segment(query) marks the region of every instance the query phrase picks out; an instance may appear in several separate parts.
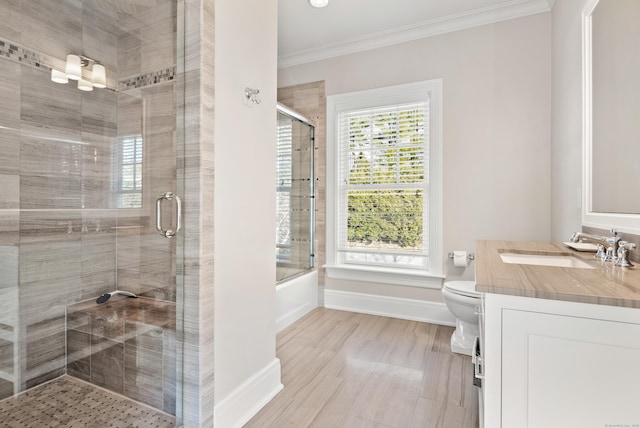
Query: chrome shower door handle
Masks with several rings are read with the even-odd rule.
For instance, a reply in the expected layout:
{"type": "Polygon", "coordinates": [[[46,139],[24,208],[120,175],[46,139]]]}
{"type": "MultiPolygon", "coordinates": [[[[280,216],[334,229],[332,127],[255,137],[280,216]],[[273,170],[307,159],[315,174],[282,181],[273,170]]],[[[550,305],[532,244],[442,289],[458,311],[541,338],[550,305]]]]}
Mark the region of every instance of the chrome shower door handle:
{"type": "Polygon", "coordinates": [[[162,235],[167,238],[171,238],[176,235],[179,231],[181,227],[181,200],[178,196],[171,192],[166,192],[158,197],[156,201],[156,228],[158,232],[162,235]],[[169,201],[176,200],[176,221],[175,230],[169,229],[163,229],[162,220],[162,214],[161,205],[163,200],[167,200],[169,201]]]}

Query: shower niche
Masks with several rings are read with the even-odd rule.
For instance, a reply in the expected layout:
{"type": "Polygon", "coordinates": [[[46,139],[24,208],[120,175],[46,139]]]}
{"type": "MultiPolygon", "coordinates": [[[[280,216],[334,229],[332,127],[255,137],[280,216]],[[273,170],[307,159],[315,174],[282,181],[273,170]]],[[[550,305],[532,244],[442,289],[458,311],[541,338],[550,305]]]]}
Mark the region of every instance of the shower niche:
{"type": "Polygon", "coordinates": [[[277,216],[276,237],[276,282],[281,283],[314,269],[314,134],[315,128],[306,118],[282,104],[277,105],[277,155],[276,212],[277,216]]]}

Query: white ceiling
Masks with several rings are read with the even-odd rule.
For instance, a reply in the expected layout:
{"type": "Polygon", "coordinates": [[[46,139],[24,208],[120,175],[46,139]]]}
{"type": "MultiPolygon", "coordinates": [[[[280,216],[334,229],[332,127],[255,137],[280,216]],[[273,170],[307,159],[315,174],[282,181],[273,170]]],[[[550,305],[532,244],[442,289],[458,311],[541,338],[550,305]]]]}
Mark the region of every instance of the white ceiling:
{"type": "Polygon", "coordinates": [[[494,22],[549,11],[555,0],[329,0],[329,5],[320,9],[312,8],[306,0],[278,0],[278,54],[280,67],[288,66],[355,52],[494,22]]]}

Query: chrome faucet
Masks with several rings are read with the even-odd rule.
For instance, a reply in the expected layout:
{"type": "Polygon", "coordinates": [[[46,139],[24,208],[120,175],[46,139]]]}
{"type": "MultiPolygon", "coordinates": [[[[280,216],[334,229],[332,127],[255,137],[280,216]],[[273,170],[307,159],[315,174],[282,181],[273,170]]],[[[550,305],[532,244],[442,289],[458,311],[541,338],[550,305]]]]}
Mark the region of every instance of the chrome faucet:
{"type": "Polygon", "coordinates": [[[630,262],[629,257],[629,251],[636,249],[636,244],[620,240],[618,250],[613,260],[613,265],[619,265],[623,267],[633,267],[634,265],[630,262]]]}
{"type": "Polygon", "coordinates": [[[600,257],[603,261],[612,261],[614,256],[617,256],[619,245],[621,238],[617,236],[617,232],[613,228],[611,231],[614,236],[608,237],[601,236],[580,232],[575,232],[570,238],[570,242],[577,242],[581,241],[586,242],[590,242],[598,245],[598,252],[596,253],[596,257],[600,257]]]}
{"type": "Polygon", "coordinates": [[[603,262],[612,261],[614,265],[619,265],[623,267],[629,267],[633,266],[629,260],[629,250],[635,249],[636,245],[622,240],[618,235],[616,229],[611,229],[612,236],[608,237],[601,236],[580,232],[574,232],[570,238],[570,242],[580,242],[578,241],[590,242],[599,246],[595,256],[601,258],[603,262]]]}

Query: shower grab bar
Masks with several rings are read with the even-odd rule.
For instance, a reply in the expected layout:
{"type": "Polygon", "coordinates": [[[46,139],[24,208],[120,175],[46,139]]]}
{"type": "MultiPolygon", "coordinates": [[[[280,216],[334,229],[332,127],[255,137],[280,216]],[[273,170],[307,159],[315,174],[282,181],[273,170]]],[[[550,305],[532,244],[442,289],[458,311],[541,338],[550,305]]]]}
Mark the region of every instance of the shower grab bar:
{"type": "Polygon", "coordinates": [[[178,196],[171,192],[166,192],[158,197],[156,201],[156,228],[158,232],[162,235],[167,238],[171,238],[176,235],[179,231],[181,227],[181,200],[178,196]],[[163,200],[176,200],[176,225],[175,230],[167,229],[163,229],[162,222],[162,215],[161,204],[163,200]]]}

